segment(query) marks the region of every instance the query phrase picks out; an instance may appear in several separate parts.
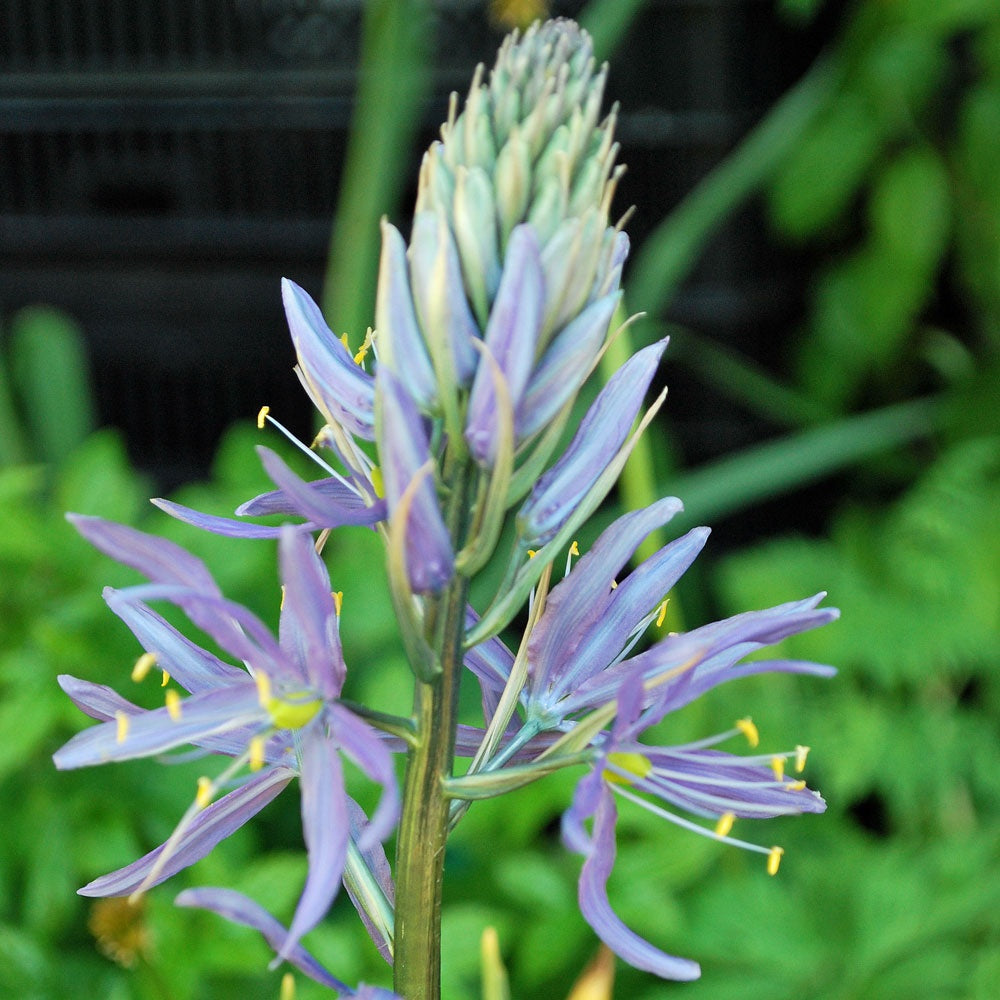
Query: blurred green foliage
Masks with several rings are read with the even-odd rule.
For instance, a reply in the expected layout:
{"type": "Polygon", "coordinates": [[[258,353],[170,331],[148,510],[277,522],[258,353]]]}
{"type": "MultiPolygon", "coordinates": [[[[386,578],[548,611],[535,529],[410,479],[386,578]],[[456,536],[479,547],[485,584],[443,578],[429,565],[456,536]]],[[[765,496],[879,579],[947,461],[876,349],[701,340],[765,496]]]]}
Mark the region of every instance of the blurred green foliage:
{"type": "MultiPolygon", "coordinates": [[[[663,722],[664,740],[697,739],[752,713],[768,751],[810,742],[809,777],[830,802],[827,815],[738,826],[737,835],[787,848],[780,875],[769,879],[759,859],[692,836],[637,810],[623,808],[612,897],[622,917],[661,946],[703,962],[704,978],[697,984],[666,984],[619,966],[615,995],[629,1000],[931,998],[992,1000],[1000,974],[1000,770],[996,754],[1000,706],[1000,283],[1000,13],[994,0],[859,0],[850,7],[834,49],[639,254],[634,307],[661,311],[704,240],[733,207],[763,187],[775,232],[816,259],[806,313],[782,371],[771,372],[678,331],[673,347],[691,377],[705,379],[791,435],[728,464],[662,475],[657,489],[679,493],[696,510],[729,514],[838,469],[822,537],[776,537],[694,567],[677,598],[692,620],[762,606],[826,588],[845,614],[839,623],[788,643],[787,653],[838,665],[837,679],[749,678],[663,722]]],[[[74,889],[160,843],[192,797],[199,761],[165,768],[149,761],[68,775],[53,771],[49,754],[86,722],[53,682],[64,671],[126,690],[138,644],[99,600],[100,589],[132,578],[81,542],[62,519],[65,509],[100,514],[182,541],[208,562],[226,592],[274,622],[277,597],[271,544],[222,540],[171,521],[146,507],[149,486],[132,470],[116,435],[90,432],[93,413],[71,324],[58,314],[35,309],[12,320],[0,375],[0,735],[4,841],[0,851],[0,995],[30,998],[102,997],[140,1000],[277,997],[280,974],[266,971],[270,952],[254,935],[206,914],[173,909],[170,900],[186,884],[236,885],[288,918],[304,872],[295,797],[287,794],[199,865],[151,893],[136,920],[134,968],[105,956],[87,925],[96,911],[74,889]]],[[[575,778],[566,774],[470,810],[450,847],[445,916],[444,995],[459,1000],[478,995],[478,943],[485,926],[496,927],[515,1000],[563,996],[597,946],[574,901],[579,862],[559,845],[558,824],[575,778]]],[[[352,696],[391,711],[408,711],[408,673],[393,636],[376,537],[354,529],[334,533],[328,550],[333,584],[345,592],[343,630],[352,696]]],[[[237,427],[224,440],[210,481],[181,490],[179,501],[220,514],[266,486],[252,449],[258,432],[237,427]]],[[[388,981],[379,958],[344,900],[306,943],[346,981],[388,981]]],[[[597,2],[590,26],[610,55],[627,5],[597,2]]],[[[377,240],[377,216],[389,206],[367,204],[348,220],[361,239],[377,240]]],[[[807,19],[822,5],[815,0],[782,0],[789,17],[807,19]]],[[[374,3],[368,44],[376,46],[380,19],[374,3]]],[[[300,980],[299,997],[326,995],[300,980]]]]}

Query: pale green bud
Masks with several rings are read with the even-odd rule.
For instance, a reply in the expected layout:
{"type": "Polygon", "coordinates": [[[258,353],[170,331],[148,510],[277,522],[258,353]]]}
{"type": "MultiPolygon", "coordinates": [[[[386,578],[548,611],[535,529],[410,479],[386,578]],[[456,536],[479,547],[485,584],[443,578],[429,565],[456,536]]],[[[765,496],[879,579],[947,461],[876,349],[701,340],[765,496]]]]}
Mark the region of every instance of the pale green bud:
{"type": "Polygon", "coordinates": [[[454,231],[462,266],[462,271],[466,289],[480,326],[485,329],[490,307],[499,284],[501,271],[495,202],[491,180],[486,170],[479,166],[470,168],[459,167],[456,179],[454,206],[454,231]]]}

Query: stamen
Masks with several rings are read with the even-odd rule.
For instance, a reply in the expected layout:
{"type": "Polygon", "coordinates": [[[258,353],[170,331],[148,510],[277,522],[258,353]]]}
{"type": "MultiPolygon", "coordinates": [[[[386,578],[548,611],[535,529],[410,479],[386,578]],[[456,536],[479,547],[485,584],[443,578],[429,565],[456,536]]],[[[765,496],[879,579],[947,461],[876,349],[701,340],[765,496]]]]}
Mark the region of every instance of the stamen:
{"type": "Polygon", "coordinates": [[[659,607],[659,613],[656,620],[656,627],[659,628],[663,626],[666,616],[669,599],[665,599],[659,607]]]}
{"type": "Polygon", "coordinates": [[[757,747],[759,743],[759,733],[755,725],[750,717],[746,717],[735,722],[735,726],[746,738],[751,747],[757,747]]]}
{"type": "Polygon", "coordinates": [[[161,688],[166,688],[170,681],[170,676],[169,671],[163,670],[161,680],[161,688]]]}
{"type": "Polygon", "coordinates": [[[767,870],[768,874],[773,876],[777,874],[780,866],[781,859],[784,853],[784,849],[779,846],[773,846],[769,852],[767,862],[767,870]]]}
{"type": "Polygon", "coordinates": [[[527,553],[529,559],[534,559],[537,554],[537,550],[529,549],[528,548],[527,553]]]}
{"type": "Polygon", "coordinates": [[[384,487],[383,478],[381,470],[378,466],[372,466],[369,473],[369,478],[376,497],[381,498],[384,496],[384,487]]]}
{"type": "Polygon", "coordinates": [[[281,596],[279,604],[279,610],[283,610],[284,608],[286,593],[286,586],[281,584],[281,596]]]}
{"type": "Polygon", "coordinates": [[[346,350],[350,351],[348,334],[345,331],[339,338],[346,350]]]}
{"type": "Polygon", "coordinates": [[[131,679],[137,683],[142,681],[148,674],[150,670],[156,663],[156,655],[147,651],[142,654],[136,661],[131,673],[131,679]]]}
{"type": "Polygon", "coordinates": [[[335,605],[335,612],[337,617],[339,618],[341,614],[343,602],[343,591],[334,591],[332,595],[335,605]]]}
{"type": "Polygon", "coordinates": [[[800,774],[804,769],[806,764],[806,760],[811,748],[807,746],[797,745],[795,749],[795,771],[800,774]]]}
{"type": "Polygon", "coordinates": [[[374,333],[373,329],[369,327],[363,342],[360,348],[355,354],[353,358],[355,364],[361,366],[367,355],[372,345],[374,333]]]}
{"type": "Polygon", "coordinates": [[[790,781],[784,785],[785,789],[789,791],[800,791],[806,788],[807,784],[805,780],[790,781]]]}
{"type": "Polygon", "coordinates": [[[117,726],[116,733],[116,743],[121,744],[126,740],[130,725],[130,719],[127,713],[119,710],[115,714],[115,718],[117,726]]]}
{"type": "Polygon", "coordinates": [[[719,816],[718,820],[715,827],[715,834],[719,837],[727,837],[733,827],[736,815],[731,812],[726,812],[719,816]]]}
{"type": "Polygon", "coordinates": [[[257,416],[257,427],[259,430],[263,430],[270,411],[269,405],[263,405],[260,409],[257,416]]]}
{"type": "Polygon", "coordinates": [[[286,972],[282,978],[279,995],[279,1000],[295,1000],[296,989],[294,975],[290,972],[286,972]]]}
{"type": "Polygon", "coordinates": [[[617,589],[618,585],[618,583],[616,580],[612,579],[611,584],[611,588],[612,590],[617,589]]]}
{"type": "Polygon", "coordinates": [[[263,670],[259,670],[254,674],[254,678],[258,691],[259,701],[262,707],[267,707],[267,705],[272,699],[272,690],[269,678],[263,670]]]}
{"type": "Polygon", "coordinates": [[[176,689],[171,689],[166,690],[165,699],[165,704],[170,718],[175,722],[180,720],[181,716],[181,699],[176,689]]]}
{"type": "Polygon", "coordinates": [[[265,762],[265,745],[266,741],[265,737],[259,735],[252,738],[249,745],[248,765],[251,771],[259,771],[263,766],[265,762]]]}
{"type": "Polygon", "coordinates": [[[580,551],[578,545],[578,543],[575,539],[571,544],[569,551],[569,556],[580,556],[580,551]]]}
{"type": "Polygon", "coordinates": [[[644,779],[653,769],[652,764],[648,758],[639,752],[612,752],[607,755],[606,762],[605,777],[610,783],[633,785],[638,780],[644,779]]]}
{"type": "Polygon", "coordinates": [[[785,770],[785,759],[781,756],[774,756],[771,760],[771,767],[776,779],[780,782],[783,779],[785,770]]]}
{"type": "Polygon", "coordinates": [[[196,805],[202,809],[206,807],[211,803],[214,790],[213,782],[206,776],[198,777],[197,784],[197,791],[195,799],[196,805]]]}

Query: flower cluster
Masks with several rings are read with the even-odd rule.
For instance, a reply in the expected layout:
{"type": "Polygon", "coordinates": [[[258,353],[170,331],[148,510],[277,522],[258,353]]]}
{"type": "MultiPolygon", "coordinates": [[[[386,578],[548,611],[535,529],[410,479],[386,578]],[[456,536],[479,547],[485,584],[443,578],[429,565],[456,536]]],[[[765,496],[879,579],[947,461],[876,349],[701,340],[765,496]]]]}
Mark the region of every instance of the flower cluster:
{"type": "MultiPolygon", "coordinates": [[[[735,735],[758,742],[750,720],[695,743],[659,747],[643,740],[650,727],[720,683],[766,670],[828,676],[833,668],[794,660],[755,658],[759,650],[837,617],[815,597],[650,640],[668,594],[705,545],[707,529],[696,527],[627,571],[638,547],[682,508],[672,497],[617,518],[582,556],[571,538],[612,488],[635,441],[664,399],[660,394],[633,431],[666,345],[658,342],[633,354],[594,396],[574,430],[571,416],[611,336],[629,240],[608,217],[616,182],[615,112],[600,120],[606,69],[596,69],[589,37],[569,21],[555,21],[507,39],[488,81],[479,69],[461,113],[455,100],[440,137],[425,155],[410,239],[384,221],[374,328],[354,355],[304,290],[286,279],[281,290],[302,384],[326,422],[311,451],[325,474],[308,483],[268,448],[259,453],[275,489],[242,504],[233,520],[155,500],[167,512],[211,531],[237,537],[277,539],[283,599],[277,640],[254,614],[224,598],[205,565],[174,544],[94,518],[73,517],[80,532],[103,552],[141,572],[150,582],[104,595],[144,648],[134,676],[157,666],[167,687],[164,707],[145,711],[103,686],[64,676],[62,687],[99,724],[75,736],[54,758],[61,769],[154,755],[186,745],[227,760],[220,776],[202,779],[193,803],[165,845],[80,890],[87,895],[137,895],[199,859],[299,778],[309,869],[300,900],[288,929],[254,902],[228,889],[188,889],[177,903],[203,907],[261,931],[281,958],[346,996],[389,997],[387,991],[339,983],[299,943],[325,914],[343,882],[381,954],[391,963],[422,905],[433,928],[441,900],[414,898],[407,865],[441,864],[437,842],[476,799],[495,796],[569,766],[583,769],[561,827],[565,845],[582,856],[580,910],[600,937],[627,962],[668,979],[694,979],[698,964],[668,955],[636,935],[613,914],[606,888],[615,855],[616,799],[624,799],[684,828],[766,855],[773,874],[782,852],[732,838],[734,820],[823,810],[822,798],[784,770],[802,771],[806,749],[743,757],[717,748],[735,735]],[[339,636],[340,604],[320,554],[326,531],[364,525],[381,533],[400,635],[414,672],[415,716],[407,720],[340,701],[346,672],[339,636]],[[176,605],[235,662],[226,662],[189,640],[149,605],[157,600],[176,605]],[[383,788],[370,820],[344,790],[342,756],[383,788]],[[456,693],[463,673],[475,678],[482,692],[482,725],[459,725],[456,693]],[[469,583],[489,562],[499,566],[502,583],[485,608],[468,607],[469,583]],[[397,892],[383,846],[401,817],[397,892]],[[527,624],[515,654],[500,636],[527,604],[527,624]],[[240,518],[268,514],[295,516],[298,522],[271,527],[240,518]],[[407,756],[406,795],[397,792],[394,754],[407,756]],[[578,558],[554,584],[551,567],[569,548],[578,558]],[[461,777],[452,774],[455,754],[473,758],[461,777]]],[[[412,947],[394,975],[397,992],[434,973],[415,969],[412,947]]]]}

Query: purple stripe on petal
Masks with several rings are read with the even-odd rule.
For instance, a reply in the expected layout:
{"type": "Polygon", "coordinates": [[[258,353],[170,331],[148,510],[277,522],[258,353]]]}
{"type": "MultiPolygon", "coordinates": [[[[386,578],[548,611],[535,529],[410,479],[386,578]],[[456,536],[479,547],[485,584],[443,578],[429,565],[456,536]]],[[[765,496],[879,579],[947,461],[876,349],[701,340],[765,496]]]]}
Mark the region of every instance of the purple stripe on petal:
{"type": "Polygon", "coordinates": [[[327,325],[318,306],[302,288],[287,279],[282,279],[282,296],[289,328],[299,361],[301,376],[314,401],[327,418],[338,423],[364,439],[371,440],[373,436],[373,378],[353,361],[348,351],[327,325]]]}
{"type": "Polygon", "coordinates": [[[634,967],[671,980],[690,981],[700,977],[701,971],[697,962],[672,956],[656,948],[627,927],[612,910],[607,895],[607,882],[614,863],[616,850],[614,833],[616,810],[610,793],[605,790],[595,811],[592,850],[582,866],[579,888],[579,903],[583,916],[601,939],[620,957],[634,967]]]}
{"type": "Polygon", "coordinates": [[[280,958],[289,959],[301,937],[314,927],[328,911],[338,891],[343,872],[349,834],[349,824],[341,763],[336,746],[322,735],[322,727],[313,724],[305,730],[302,742],[301,788],[303,833],[308,854],[308,872],[305,885],[287,935],[278,952],[280,958]]]}
{"type": "Polygon", "coordinates": [[[645,394],[666,344],[662,341],[638,352],[615,373],[590,407],[572,441],[558,462],[539,479],[517,516],[522,532],[528,544],[543,544],[553,537],[617,453],[625,441],[642,406],[645,394]]]}
{"type": "MultiPolygon", "coordinates": [[[[148,887],[158,885],[176,873],[205,857],[214,847],[257,814],[283,790],[295,776],[294,772],[286,768],[277,767],[266,770],[250,778],[245,784],[209,805],[194,818],[175,849],[148,887]]],[[[161,845],[130,865],[94,880],[79,890],[80,895],[93,897],[126,896],[139,889],[162,855],[165,845],[161,845]]]]}
{"type": "MultiPolygon", "coordinates": [[[[337,478],[331,476],[325,478],[308,482],[312,495],[319,494],[327,501],[346,510],[371,510],[357,491],[337,478]]],[[[278,514],[301,514],[296,501],[282,490],[272,490],[259,495],[245,502],[236,509],[235,514],[242,516],[246,515],[259,516],[278,514]]]]}
{"type": "MultiPolygon", "coordinates": [[[[287,938],[287,932],[283,925],[256,903],[234,890],[219,888],[197,888],[183,891],[175,899],[175,905],[206,909],[216,913],[235,923],[252,928],[260,932],[273,950],[278,952],[287,938]]],[[[325,986],[352,995],[349,987],[326,971],[303,947],[296,945],[283,957],[306,975],[325,986]]]]}

